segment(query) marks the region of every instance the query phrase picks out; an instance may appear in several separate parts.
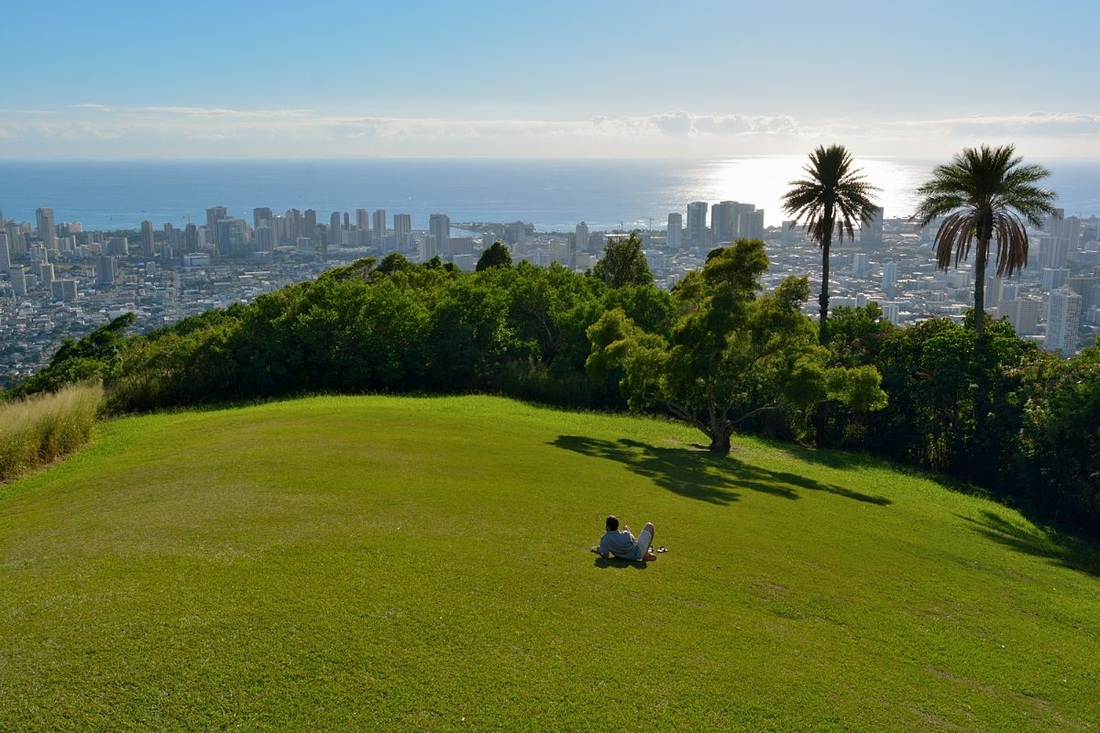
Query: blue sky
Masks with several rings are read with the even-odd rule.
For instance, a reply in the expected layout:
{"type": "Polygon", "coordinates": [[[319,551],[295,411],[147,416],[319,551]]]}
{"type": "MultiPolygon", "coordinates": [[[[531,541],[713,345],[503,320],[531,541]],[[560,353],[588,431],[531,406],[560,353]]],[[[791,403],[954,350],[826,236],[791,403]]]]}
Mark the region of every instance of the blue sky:
{"type": "Polygon", "coordinates": [[[1026,157],[1100,157],[1100,100],[1093,72],[1099,54],[1100,2],[1059,0],[1037,3],[977,0],[868,0],[738,2],[703,0],[672,2],[602,0],[539,2],[241,2],[12,2],[3,12],[4,41],[0,66],[0,158],[271,157],[354,156],[693,157],[806,153],[819,143],[842,142],[860,156],[946,157],[968,144],[1014,142],[1026,157]]]}

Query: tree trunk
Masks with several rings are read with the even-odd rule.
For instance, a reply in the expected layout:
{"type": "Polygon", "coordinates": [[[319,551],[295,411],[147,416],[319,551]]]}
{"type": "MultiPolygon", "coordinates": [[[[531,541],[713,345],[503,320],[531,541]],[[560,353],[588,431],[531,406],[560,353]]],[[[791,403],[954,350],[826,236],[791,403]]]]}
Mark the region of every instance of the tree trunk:
{"type": "Polygon", "coordinates": [[[988,258],[989,239],[979,239],[977,248],[975,266],[974,304],[974,314],[975,332],[978,337],[982,336],[984,329],[984,293],[986,262],[988,258]]]}
{"type": "Polygon", "coordinates": [[[822,280],[819,298],[819,343],[825,345],[828,340],[828,332],[827,319],[829,299],[829,290],[830,267],[829,254],[831,243],[831,234],[822,241],[822,280]]]}
{"type": "Polygon", "coordinates": [[[732,426],[721,411],[716,409],[712,406],[710,410],[710,425],[709,436],[711,440],[708,450],[713,453],[724,455],[728,455],[731,449],[731,444],[732,426]]]}
{"type": "Polygon", "coordinates": [[[727,428],[723,433],[712,436],[712,440],[708,448],[709,452],[722,455],[728,455],[731,450],[731,432],[727,428]]]}

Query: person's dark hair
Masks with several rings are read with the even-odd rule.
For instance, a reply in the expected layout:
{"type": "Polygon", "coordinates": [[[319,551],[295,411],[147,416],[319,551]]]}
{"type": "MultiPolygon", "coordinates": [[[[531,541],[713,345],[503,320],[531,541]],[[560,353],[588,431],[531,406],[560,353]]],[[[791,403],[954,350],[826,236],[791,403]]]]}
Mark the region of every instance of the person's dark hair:
{"type": "Polygon", "coordinates": [[[617,531],[619,526],[619,521],[617,517],[613,515],[609,515],[606,520],[606,525],[607,531],[617,531]]]}

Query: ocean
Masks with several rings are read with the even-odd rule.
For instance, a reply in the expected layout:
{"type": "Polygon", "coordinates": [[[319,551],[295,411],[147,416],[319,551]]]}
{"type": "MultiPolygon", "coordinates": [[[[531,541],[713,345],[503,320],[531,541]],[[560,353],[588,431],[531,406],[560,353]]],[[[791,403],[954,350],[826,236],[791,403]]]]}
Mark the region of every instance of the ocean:
{"type": "MultiPolygon", "coordinates": [[[[414,229],[426,229],[431,213],[447,213],[453,222],[532,222],[538,231],[571,231],[584,220],[592,231],[615,228],[664,228],[669,212],[685,213],[688,202],[734,200],[764,208],[766,225],[778,225],[784,218],[778,204],[790,181],[802,177],[806,155],[695,160],[404,159],[168,160],[92,162],[0,161],[0,210],[6,218],[34,222],[36,207],[53,207],[55,222],[78,222],[93,230],[136,229],[144,219],[157,226],[205,222],[206,208],[225,205],[230,215],[252,221],[252,208],[269,207],[278,215],[291,208],[317,210],[319,221],[326,222],[333,211],[346,212],[385,209],[390,222],[394,213],[410,213],[414,229]]],[[[880,188],[879,199],[887,217],[909,217],[916,204],[915,190],[939,160],[856,159],[867,180],[880,188]]],[[[1100,160],[1027,161],[1044,163],[1053,173],[1047,182],[1067,215],[1100,216],[1100,160]]]]}

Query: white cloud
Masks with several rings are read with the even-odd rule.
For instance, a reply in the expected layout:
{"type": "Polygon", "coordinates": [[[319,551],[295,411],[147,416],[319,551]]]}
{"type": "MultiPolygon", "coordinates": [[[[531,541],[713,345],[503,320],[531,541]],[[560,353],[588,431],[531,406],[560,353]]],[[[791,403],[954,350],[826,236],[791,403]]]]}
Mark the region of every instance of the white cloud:
{"type": "Polygon", "coordinates": [[[1024,155],[1100,157],[1100,115],[1071,112],[1038,112],[1016,115],[882,121],[859,119],[805,120],[786,115],[709,115],[676,110],[644,115],[602,116],[571,120],[411,118],[328,114],[306,109],[240,109],[187,106],[147,106],[126,109],[85,102],[68,108],[68,112],[23,110],[24,120],[9,113],[0,133],[0,154],[12,157],[159,156],[400,156],[720,157],[751,154],[802,154],[821,142],[841,142],[858,154],[900,157],[941,157],[978,142],[1018,142],[1024,155]]]}

